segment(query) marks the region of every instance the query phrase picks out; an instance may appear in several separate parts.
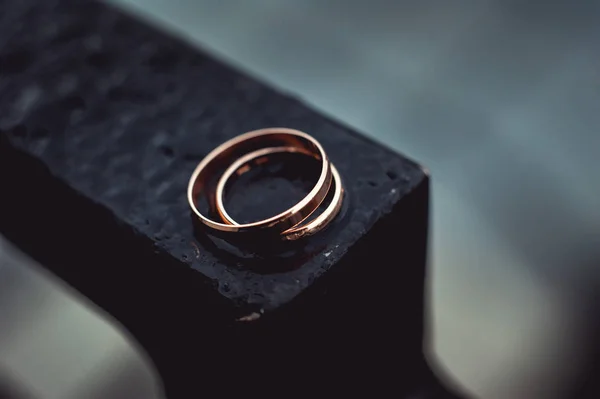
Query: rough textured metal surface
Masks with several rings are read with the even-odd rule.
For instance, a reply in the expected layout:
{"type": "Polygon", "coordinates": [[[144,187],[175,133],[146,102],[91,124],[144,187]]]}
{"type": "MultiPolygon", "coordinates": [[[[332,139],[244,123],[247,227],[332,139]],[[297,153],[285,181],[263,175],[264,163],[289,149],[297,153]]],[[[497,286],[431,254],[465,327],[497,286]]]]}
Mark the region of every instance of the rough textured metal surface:
{"type": "Polygon", "coordinates": [[[207,377],[202,383],[216,389],[234,379],[239,383],[227,392],[244,393],[246,385],[267,377],[272,391],[297,383],[293,376],[302,376],[304,386],[353,391],[358,387],[385,392],[393,385],[398,393],[408,394],[431,381],[422,357],[423,288],[428,217],[428,177],[420,166],[303,106],[299,101],[276,92],[180,42],[99,3],[77,0],[0,2],[0,178],[5,188],[0,216],[2,233],[121,321],[151,354],[173,398],[198,391],[198,372],[207,377]],[[186,182],[197,162],[215,146],[241,132],[268,126],[288,126],[309,132],[322,143],[342,175],[348,193],[343,214],[327,231],[301,243],[292,256],[231,256],[195,233],[185,197],[186,182]],[[398,368],[410,370],[406,378],[396,381],[398,368]],[[307,381],[307,366],[314,377],[307,381]]]}
{"type": "Polygon", "coordinates": [[[115,216],[154,241],[156,245],[218,284],[220,294],[239,303],[252,303],[266,310],[275,308],[294,298],[332,265],[401,198],[425,178],[424,172],[414,164],[320,116],[293,99],[279,95],[257,82],[231,70],[184,45],[93,2],[81,1],[39,2],[22,1],[4,4],[0,18],[2,47],[0,88],[2,112],[0,127],[15,145],[43,160],[53,173],[81,193],[111,210],[115,216]],[[229,265],[191,241],[192,229],[185,193],[187,181],[196,163],[216,145],[242,132],[267,126],[289,126],[309,132],[321,141],[344,177],[351,206],[344,229],[336,230],[335,240],[319,240],[309,249],[313,254],[297,270],[267,276],[247,270],[241,262],[229,265]]]}

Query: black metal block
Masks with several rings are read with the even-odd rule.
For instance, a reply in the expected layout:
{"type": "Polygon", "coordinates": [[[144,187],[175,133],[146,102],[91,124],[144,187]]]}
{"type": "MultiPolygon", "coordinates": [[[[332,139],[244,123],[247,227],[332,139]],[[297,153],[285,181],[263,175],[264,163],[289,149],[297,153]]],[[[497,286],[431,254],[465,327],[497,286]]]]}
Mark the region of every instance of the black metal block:
{"type": "Polygon", "coordinates": [[[423,295],[428,221],[429,179],[423,168],[322,115],[180,42],[101,3],[78,0],[42,1],[0,2],[0,181],[2,185],[1,232],[119,320],[149,352],[164,380],[169,397],[189,397],[216,391],[227,397],[255,390],[264,395],[304,388],[342,394],[363,390],[409,395],[426,386],[435,398],[445,395],[430,376],[422,354],[423,324],[423,295]],[[343,177],[348,194],[343,215],[326,231],[308,240],[291,256],[234,256],[196,235],[185,197],[186,182],[197,162],[218,144],[244,131],[271,126],[288,126],[309,132],[323,144],[343,177]]]}

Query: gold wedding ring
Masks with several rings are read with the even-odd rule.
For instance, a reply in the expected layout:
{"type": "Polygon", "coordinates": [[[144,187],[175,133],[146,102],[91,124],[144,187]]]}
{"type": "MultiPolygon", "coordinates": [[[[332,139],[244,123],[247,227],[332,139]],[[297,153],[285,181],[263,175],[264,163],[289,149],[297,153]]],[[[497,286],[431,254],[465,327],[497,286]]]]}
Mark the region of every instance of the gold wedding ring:
{"type": "Polygon", "coordinates": [[[312,235],[323,229],[333,221],[341,209],[344,193],[342,182],[339,173],[331,163],[320,143],[308,134],[288,128],[267,128],[246,133],[225,142],[209,153],[197,166],[190,179],[187,192],[188,202],[196,217],[209,232],[225,239],[242,236],[246,233],[264,234],[276,236],[283,240],[295,240],[312,235]],[[299,202],[288,210],[266,219],[251,223],[240,224],[233,220],[226,210],[223,201],[226,186],[234,179],[256,166],[269,162],[273,154],[298,153],[320,163],[320,174],[311,191],[299,202]],[[217,221],[210,218],[199,210],[197,202],[201,195],[205,196],[214,214],[222,219],[217,221]],[[327,197],[329,203],[323,211],[311,220],[306,221],[319,207],[327,197]]]}

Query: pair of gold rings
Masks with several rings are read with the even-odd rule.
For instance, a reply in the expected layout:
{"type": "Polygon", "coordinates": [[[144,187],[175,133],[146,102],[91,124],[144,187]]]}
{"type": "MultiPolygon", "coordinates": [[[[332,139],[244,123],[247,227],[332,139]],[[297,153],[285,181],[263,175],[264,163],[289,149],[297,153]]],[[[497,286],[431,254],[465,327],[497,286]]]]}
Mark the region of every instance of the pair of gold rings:
{"type": "Polygon", "coordinates": [[[249,235],[269,235],[285,241],[292,241],[312,235],[325,228],[338,214],[342,206],[344,191],[340,175],[329,159],[321,144],[308,134],[297,130],[285,128],[268,128],[249,132],[231,139],[214,149],[198,164],[189,181],[187,195],[190,207],[199,220],[212,234],[225,239],[249,235]],[[314,187],[302,200],[288,210],[269,218],[252,223],[238,224],[226,211],[223,200],[225,189],[232,179],[241,175],[256,166],[269,162],[274,154],[295,153],[305,155],[320,163],[320,173],[314,187]],[[211,219],[200,211],[197,202],[201,195],[206,196],[209,204],[219,221],[211,219]],[[315,217],[308,219],[320,206],[327,197],[330,201],[322,212],[315,217]],[[222,172],[218,182],[214,186],[215,176],[222,172]]]}

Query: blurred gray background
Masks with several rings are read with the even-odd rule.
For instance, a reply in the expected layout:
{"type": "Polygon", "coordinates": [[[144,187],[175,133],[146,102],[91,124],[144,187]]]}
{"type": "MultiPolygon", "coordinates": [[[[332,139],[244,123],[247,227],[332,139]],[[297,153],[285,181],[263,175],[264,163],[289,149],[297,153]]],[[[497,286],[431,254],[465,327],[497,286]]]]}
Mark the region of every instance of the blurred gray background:
{"type": "MultiPolygon", "coordinates": [[[[589,318],[600,316],[592,299],[600,282],[600,6],[598,1],[434,0],[408,1],[352,0],[112,0],[116,4],[193,43],[271,85],[299,97],[312,106],[429,167],[433,178],[433,210],[429,291],[429,357],[459,385],[477,397],[510,399],[563,398],[574,378],[584,372],[594,340],[589,318]]],[[[23,389],[40,398],[144,398],[161,397],[155,372],[125,333],[89,304],[5,243],[0,249],[0,366],[15,389],[23,389]],[[118,382],[126,378],[130,391],[126,393],[118,382]]]]}

